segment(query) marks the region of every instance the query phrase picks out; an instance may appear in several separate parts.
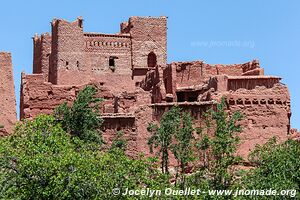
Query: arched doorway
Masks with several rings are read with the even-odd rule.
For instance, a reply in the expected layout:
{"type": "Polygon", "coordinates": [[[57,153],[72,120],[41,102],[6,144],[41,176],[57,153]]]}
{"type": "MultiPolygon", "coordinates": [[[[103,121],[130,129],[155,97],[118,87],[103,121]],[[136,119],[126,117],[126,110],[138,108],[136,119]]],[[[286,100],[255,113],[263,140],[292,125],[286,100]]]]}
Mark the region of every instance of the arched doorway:
{"type": "Polygon", "coordinates": [[[148,68],[154,68],[156,66],[157,62],[157,58],[155,53],[154,52],[150,52],[148,55],[148,61],[147,59],[148,68]]]}

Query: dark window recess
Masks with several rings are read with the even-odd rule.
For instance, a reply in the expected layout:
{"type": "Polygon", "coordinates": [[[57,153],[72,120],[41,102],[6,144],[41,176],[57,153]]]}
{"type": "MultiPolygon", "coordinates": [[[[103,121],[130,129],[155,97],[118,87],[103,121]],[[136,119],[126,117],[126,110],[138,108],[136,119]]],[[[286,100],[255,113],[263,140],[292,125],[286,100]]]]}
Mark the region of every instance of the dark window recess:
{"type": "Polygon", "coordinates": [[[180,102],[184,102],[185,100],[185,96],[183,92],[177,92],[177,101],[180,102]]]}
{"type": "Polygon", "coordinates": [[[197,101],[198,93],[199,92],[177,92],[177,100],[178,102],[182,102],[186,101],[189,102],[193,102],[197,101]]]}
{"type": "Polygon", "coordinates": [[[114,72],[116,68],[115,59],[118,59],[118,57],[114,56],[110,56],[109,59],[109,68],[114,72]]]}
{"type": "Polygon", "coordinates": [[[157,62],[157,58],[155,53],[154,52],[150,52],[148,55],[147,64],[148,64],[148,68],[154,68],[156,66],[157,62]]]}
{"type": "Polygon", "coordinates": [[[194,92],[192,92],[188,94],[188,102],[193,102],[197,101],[198,93],[194,92]]]}
{"type": "Polygon", "coordinates": [[[113,58],[109,58],[109,66],[112,66],[110,67],[115,66],[115,59],[113,58]]]}

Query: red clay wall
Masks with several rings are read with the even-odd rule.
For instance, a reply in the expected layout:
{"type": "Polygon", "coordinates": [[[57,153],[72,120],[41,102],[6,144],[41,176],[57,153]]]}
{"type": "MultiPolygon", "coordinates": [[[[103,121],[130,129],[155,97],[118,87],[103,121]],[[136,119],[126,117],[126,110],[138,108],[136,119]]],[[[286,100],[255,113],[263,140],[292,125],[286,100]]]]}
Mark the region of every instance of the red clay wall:
{"type": "Polygon", "coordinates": [[[83,19],[79,18],[73,22],[69,22],[59,19],[52,20],[52,35],[44,34],[40,37],[34,37],[34,63],[33,70],[34,74],[42,73],[51,83],[59,85],[80,85],[95,81],[100,82],[107,87],[114,91],[134,91],[135,87],[141,81],[143,76],[147,73],[149,60],[157,65],[166,66],[166,17],[131,17],[128,23],[123,23],[123,28],[121,25],[121,33],[115,34],[83,33],[83,19]],[[114,57],[115,67],[109,66],[109,60],[114,57]],[[148,59],[148,55],[154,52],[156,63],[152,59],[148,59]]]}
{"type": "Polygon", "coordinates": [[[227,90],[237,90],[241,88],[244,88],[248,90],[252,90],[253,89],[257,86],[264,86],[268,88],[272,88],[275,84],[279,83],[279,82],[281,78],[277,77],[269,76],[253,76],[247,77],[243,76],[241,77],[229,77],[228,80],[228,85],[227,90]]]}
{"type": "Polygon", "coordinates": [[[0,125],[4,125],[4,129],[0,129],[0,134],[6,134],[11,133],[13,126],[17,119],[16,112],[16,100],[15,96],[13,75],[12,62],[11,54],[10,53],[0,52],[0,125]]]}
{"type": "Polygon", "coordinates": [[[81,85],[55,85],[49,82],[44,82],[43,75],[41,74],[26,75],[23,73],[22,75],[20,111],[21,119],[26,118],[32,118],[41,113],[48,114],[52,113],[55,108],[66,101],[72,103],[75,99],[77,93],[81,90],[87,85],[94,85],[98,90],[97,97],[103,98],[104,102],[102,103],[101,108],[102,113],[134,113],[136,108],[141,105],[147,104],[151,103],[150,92],[143,91],[141,88],[138,88],[132,92],[119,90],[118,92],[112,91],[101,83],[96,81],[81,85]]]}
{"type": "Polygon", "coordinates": [[[47,81],[48,81],[49,71],[49,67],[51,51],[51,36],[47,33],[46,33],[39,36],[35,35],[33,38],[33,45],[34,49],[33,50],[34,54],[33,61],[33,74],[38,74],[42,73],[44,76],[44,80],[47,81]]]}
{"type": "Polygon", "coordinates": [[[44,82],[43,75],[41,74],[25,75],[23,72],[22,77],[21,97],[20,106],[20,115],[21,119],[28,118],[33,118],[39,114],[51,114],[54,108],[60,104],[66,101],[70,101],[70,102],[74,100],[76,96],[76,91],[77,87],[67,86],[57,86],[50,83],[44,82]]]}
{"type": "Polygon", "coordinates": [[[150,52],[156,53],[157,65],[166,66],[167,58],[167,17],[160,17],[156,18],[152,17],[131,17],[129,20],[129,31],[131,35],[132,39],[132,60],[133,68],[148,68],[148,64],[147,59],[150,52]]]}
{"type": "Polygon", "coordinates": [[[41,73],[41,37],[40,37],[37,35],[36,34],[33,38],[33,71],[34,75],[36,73],[41,73]]]}
{"type": "Polygon", "coordinates": [[[82,23],[82,19],[78,19],[73,22],[68,22],[64,20],[56,19],[52,23],[52,47],[51,45],[52,52],[50,66],[50,76],[49,80],[54,84],[63,85],[83,84],[87,82],[88,76],[84,75],[87,70],[84,49],[84,37],[82,23]],[[75,76],[74,78],[74,73],[77,75],[82,74],[80,78],[75,76]]]}
{"type": "Polygon", "coordinates": [[[131,43],[130,36],[121,35],[97,34],[89,33],[85,33],[85,49],[88,65],[92,68],[90,69],[94,74],[108,73],[113,75],[113,73],[118,74],[126,74],[130,76],[132,72],[131,69],[131,43]],[[109,65],[109,60],[111,57],[115,57],[115,70],[112,74],[112,70],[109,65]]]}
{"type": "Polygon", "coordinates": [[[259,86],[252,90],[240,89],[234,91],[230,91],[226,97],[231,112],[238,111],[244,115],[244,118],[241,124],[243,128],[243,132],[239,135],[241,139],[241,144],[238,153],[246,158],[248,154],[257,144],[262,144],[266,142],[274,136],[278,138],[280,142],[288,139],[289,135],[291,110],[290,112],[290,96],[287,87],[277,83],[273,88],[268,88],[259,86]]]}
{"type": "MultiPolygon", "coordinates": [[[[209,78],[213,76],[221,75],[236,76],[241,76],[245,73],[251,70],[259,69],[258,61],[254,60],[254,61],[242,64],[238,64],[222,65],[221,64],[211,65],[201,62],[203,61],[185,62],[175,62],[170,64],[171,68],[176,69],[176,76],[173,78],[177,78],[174,81],[177,87],[184,87],[196,85],[200,85],[208,82],[209,78]]],[[[254,73],[253,71],[253,75],[257,75],[254,73]]],[[[262,73],[261,71],[258,72],[262,73]]]]}
{"type": "Polygon", "coordinates": [[[140,87],[144,90],[147,91],[151,91],[151,102],[154,103],[159,103],[166,100],[166,86],[164,83],[163,75],[163,71],[161,67],[160,66],[156,66],[156,68],[150,71],[148,71],[144,78],[140,83],[140,87]]]}
{"type": "MultiPolygon", "coordinates": [[[[149,149],[147,145],[148,133],[146,129],[148,125],[148,122],[152,121],[152,109],[145,105],[151,104],[151,99],[150,92],[145,91],[140,88],[136,88],[135,92],[119,92],[118,94],[114,94],[100,83],[95,82],[88,84],[98,87],[98,92],[97,96],[105,99],[101,106],[101,111],[103,115],[104,122],[103,127],[103,136],[108,145],[109,146],[118,131],[122,131],[127,142],[128,147],[127,152],[130,156],[136,157],[143,147],[147,155],[149,155],[149,149]],[[145,126],[141,126],[140,124],[145,124],[145,126]],[[140,113],[144,113],[141,116],[140,113]]],[[[48,82],[44,82],[42,74],[26,75],[23,72],[22,77],[21,99],[20,106],[21,119],[28,118],[33,118],[39,114],[51,114],[57,106],[65,102],[70,103],[74,101],[77,93],[87,85],[65,86],[55,85],[48,82]]]]}
{"type": "Polygon", "coordinates": [[[21,97],[20,108],[20,113],[21,119],[26,118],[33,118],[37,115],[42,113],[47,114],[51,114],[54,109],[59,105],[65,102],[69,102],[70,103],[74,101],[78,92],[83,89],[87,85],[93,85],[97,87],[99,92],[98,92],[97,96],[105,99],[105,100],[101,107],[103,113],[115,113],[115,105],[119,105],[118,111],[129,112],[128,109],[132,108],[133,101],[135,101],[135,96],[126,94],[121,94],[118,98],[112,93],[108,89],[97,82],[90,83],[82,85],[55,85],[48,82],[44,82],[42,74],[26,75],[23,72],[22,77],[21,97]]]}

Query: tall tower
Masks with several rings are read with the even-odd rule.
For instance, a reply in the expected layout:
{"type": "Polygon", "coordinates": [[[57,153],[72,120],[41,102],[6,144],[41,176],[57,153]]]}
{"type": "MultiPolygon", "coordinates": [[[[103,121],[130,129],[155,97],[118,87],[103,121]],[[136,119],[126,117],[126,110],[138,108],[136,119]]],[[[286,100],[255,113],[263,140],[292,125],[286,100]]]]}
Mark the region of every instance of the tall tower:
{"type": "Polygon", "coordinates": [[[134,72],[133,76],[138,75],[144,75],[143,71],[151,69],[157,66],[165,67],[167,62],[167,18],[163,16],[164,17],[131,17],[129,20],[128,26],[125,30],[129,32],[131,36],[132,40],[132,63],[134,72]]]}
{"type": "Polygon", "coordinates": [[[13,124],[15,123],[17,119],[16,114],[16,103],[15,92],[12,67],[12,63],[11,54],[9,53],[4,52],[0,52],[0,127],[0,134],[7,134],[11,132],[13,128],[13,124]]]}
{"type": "Polygon", "coordinates": [[[77,18],[74,22],[68,22],[64,20],[58,19],[54,19],[52,22],[52,38],[51,53],[49,75],[49,81],[55,84],[81,84],[81,78],[75,76],[81,75],[81,72],[85,71],[85,64],[84,44],[83,21],[81,18],[77,18]]]}

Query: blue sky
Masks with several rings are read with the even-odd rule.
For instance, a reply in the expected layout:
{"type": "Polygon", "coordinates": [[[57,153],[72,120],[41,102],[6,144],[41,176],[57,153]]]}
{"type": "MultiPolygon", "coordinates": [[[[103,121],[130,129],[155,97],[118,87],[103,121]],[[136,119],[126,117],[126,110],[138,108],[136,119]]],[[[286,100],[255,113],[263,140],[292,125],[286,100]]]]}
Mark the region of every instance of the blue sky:
{"type": "Polygon", "coordinates": [[[299,90],[300,84],[300,49],[300,1],[294,0],[286,1],[282,0],[274,1],[250,0],[246,1],[230,0],[224,1],[208,0],[204,1],[157,0],[146,1],[136,0],[117,0],[111,1],[89,0],[82,1],[76,0],[58,0],[46,1],[36,0],[16,1],[2,1],[0,16],[1,21],[0,36],[0,51],[8,51],[12,53],[13,59],[15,81],[17,100],[19,99],[20,77],[20,72],[32,73],[32,36],[36,33],[50,32],[50,22],[54,17],[67,19],[71,21],[82,15],[84,19],[84,31],[89,32],[95,32],[114,33],[119,31],[119,23],[126,20],[131,16],[168,16],[168,62],[192,60],[203,60],[207,63],[243,63],[257,58],[267,74],[280,76],[283,78],[282,82],[288,85],[290,90],[292,106],[292,126],[300,129],[300,94],[299,90]]]}

